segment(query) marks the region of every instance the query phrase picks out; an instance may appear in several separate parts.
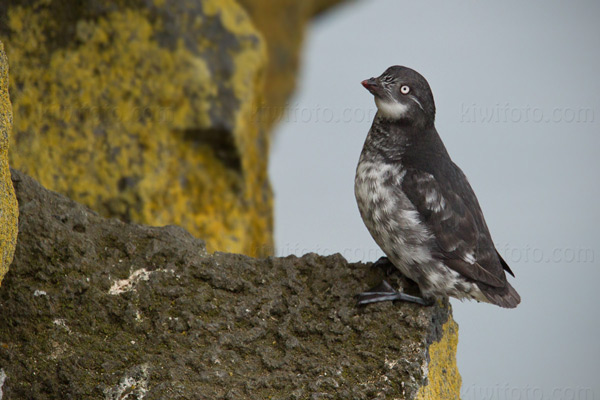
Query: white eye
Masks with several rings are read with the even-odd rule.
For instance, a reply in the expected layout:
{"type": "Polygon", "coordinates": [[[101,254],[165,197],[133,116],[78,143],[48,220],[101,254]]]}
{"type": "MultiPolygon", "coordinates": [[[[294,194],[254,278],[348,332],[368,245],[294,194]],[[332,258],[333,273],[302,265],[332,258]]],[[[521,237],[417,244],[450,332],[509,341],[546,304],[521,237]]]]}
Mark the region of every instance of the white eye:
{"type": "Polygon", "coordinates": [[[400,92],[405,95],[409,93],[410,89],[409,86],[405,85],[404,85],[400,88],[400,92]]]}

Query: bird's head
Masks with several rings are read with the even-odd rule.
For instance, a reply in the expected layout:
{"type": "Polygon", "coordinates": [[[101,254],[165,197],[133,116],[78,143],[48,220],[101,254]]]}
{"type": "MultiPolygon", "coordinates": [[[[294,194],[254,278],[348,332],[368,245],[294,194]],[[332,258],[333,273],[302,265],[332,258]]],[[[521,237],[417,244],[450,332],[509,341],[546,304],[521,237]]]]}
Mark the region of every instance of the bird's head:
{"type": "Polygon", "coordinates": [[[404,120],[410,123],[427,126],[433,124],[435,116],[435,106],[433,96],[429,84],[421,74],[409,68],[401,66],[392,66],[377,78],[371,78],[360,82],[373,95],[380,115],[384,118],[391,120],[404,120]]]}

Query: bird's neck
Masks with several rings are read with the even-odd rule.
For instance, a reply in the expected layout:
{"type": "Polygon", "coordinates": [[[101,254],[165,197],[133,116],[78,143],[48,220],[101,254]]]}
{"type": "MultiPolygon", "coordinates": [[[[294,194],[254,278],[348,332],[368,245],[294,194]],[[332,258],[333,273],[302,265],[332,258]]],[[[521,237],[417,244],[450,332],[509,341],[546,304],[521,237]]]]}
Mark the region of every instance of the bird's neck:
{"type": "Polygon", "coordinates": [[[369,152],[371,156],[379,159],[384,162],[395,163],[403,163],[411,159],[413,154],[424,153],[446,153],[445,148],[432,122],[429,126],[423,125],[401,120],[391,120],[377,116],[374,121],[368,138],[365,144],[365,151],[369,152]]]}

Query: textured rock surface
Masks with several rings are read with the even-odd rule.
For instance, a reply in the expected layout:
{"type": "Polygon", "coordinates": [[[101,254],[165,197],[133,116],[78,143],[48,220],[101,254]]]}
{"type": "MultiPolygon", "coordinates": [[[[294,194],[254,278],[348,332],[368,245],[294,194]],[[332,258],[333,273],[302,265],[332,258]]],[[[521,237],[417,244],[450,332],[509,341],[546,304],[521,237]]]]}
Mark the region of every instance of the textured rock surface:
{"type": "Polygon", "coordinates": [[[0,2],[0,39],[5,40],[12,68],[11,89],[16,123],[10,155],[12,165],[37,178],[42,184],[87,205],[103,215],[153,225],[176,224],[206,240],[208,249],[259,255],[272,253],[272,196],[267,174],[270,126],[285,108],[287,99],[294,87],[303,32],[310,18],[341,0],[284,1],[242,0],[102,0],[81,2],[76,0],[16,1],[0,2]]]}
{"type": "Polygon", "coordinates": [[[261,103],[263,79],[267,56],[264,40],[243,8],[233,0],[102,0],[82,2],[74,0],[18,1],[0,2],[0,39],[4,41],[13,72],[10,83],[14,114],[14,131],[10,155],[11,165],[24,170],[45,185],[91,207],[103,215],[155,225],[176,224],[205,239],[209,248],[257,255],[261,249],[272,250],[272,197],[266,173],[269,136],[254,116],[255,104],[261,103]]]}
{"type": "Polygon", "coordinates": [[[8,65],[2,41],[0,43],[0,285],[12,259],[17,236],[17,214],[18,210],[10,175],[8,164],[8,155],[9,135],[11,131],[12,119],[11,105],[8,94],[8,65]]]}
{"type": "Polygon", "coordinates": [[[20,208],[20,234],[14,261],[0,292],[0,372],[6,376],[2,389],[6,398],[65,399],[351,399],[457,399],[460,379],[455,366],[456,328],[447,305],[430,307],[385,303],[357,309],[352,295],[381,278],[379,273],[362,264],[348,264],[340,255],[255,259],[239,255],[219,253],[208,257],[202,242],[176,227],[156,228],[103,219],[74,202],[44,189],[22,173],[12,172],[20,208]]]}

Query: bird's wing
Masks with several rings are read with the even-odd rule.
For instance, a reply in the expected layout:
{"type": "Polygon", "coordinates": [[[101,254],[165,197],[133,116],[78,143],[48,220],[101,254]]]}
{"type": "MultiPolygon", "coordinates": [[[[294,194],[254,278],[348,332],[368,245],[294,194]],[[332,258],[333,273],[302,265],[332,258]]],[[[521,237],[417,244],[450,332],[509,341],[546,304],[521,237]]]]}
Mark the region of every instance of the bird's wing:
{"type": "Polygon", "coordinates": [[[466,178],[460,169],[453,164],[437,177],[431,173],[409,169],[403,180],[402,190],[416,208],[425,224],[434,236],[437,249],[433,253],[450,268],[466,277],[485,284],[496,287],[506,287],[506,277],[501,263],[494,246],[476,197],[466,178]]]}

